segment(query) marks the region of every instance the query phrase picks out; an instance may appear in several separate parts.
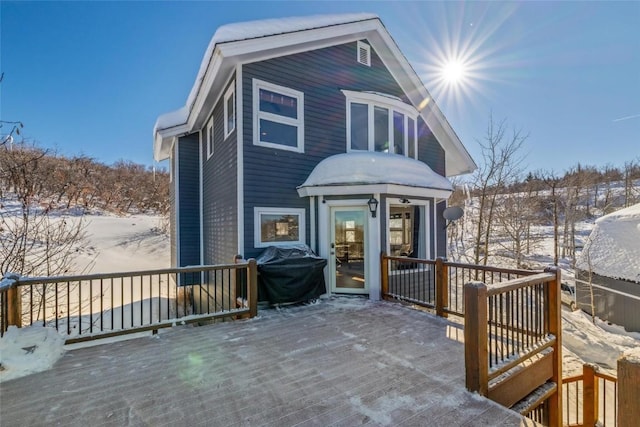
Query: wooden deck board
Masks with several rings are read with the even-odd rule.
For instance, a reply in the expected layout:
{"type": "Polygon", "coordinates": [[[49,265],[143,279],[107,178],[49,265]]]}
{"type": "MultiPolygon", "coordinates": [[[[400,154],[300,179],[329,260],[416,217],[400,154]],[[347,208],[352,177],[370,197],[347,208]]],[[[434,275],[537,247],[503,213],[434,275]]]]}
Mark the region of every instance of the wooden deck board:
{"type": "Polygon", "coordinates": [[[450,321],[391,302],[372,302],[364,299],[340,297],[305,306],[296,306],[261,311],[258,318],[198,327],[179,327],[154,336],[68,351],[51,370],[0,384],[0,411],[3,425],[177,425],[299,426],[356,425],[470,425],[481,424],[526,425],[527,421],[515,413],[464,390],[464,358],[462,344],[446,337],[450,321]]]}

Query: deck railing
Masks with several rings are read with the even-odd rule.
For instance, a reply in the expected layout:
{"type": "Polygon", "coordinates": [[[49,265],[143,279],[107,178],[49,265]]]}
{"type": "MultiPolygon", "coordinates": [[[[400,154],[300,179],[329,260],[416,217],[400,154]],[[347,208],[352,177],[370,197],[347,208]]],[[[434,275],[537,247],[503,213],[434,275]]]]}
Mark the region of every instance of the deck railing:
{"type": "Polygon", "coordinates": [[[599,372],[597,367],[590,365],[583,365],[583,374],[562,379],[563,403],[563,425],[570,427],[597,426],[609,427],[617,425],[618,387],[616,377],[599,372]]]}
{"type": "Polygon", "coordinates": [[[401,300],[435,310],[439,316],[446,317],[449,313],[464,317],[464,284],[473,281],[481,281],[488,285],[541,273],[538,271],[500,268],[488,266],[449,262],[442,258],[428,260],[405,257],[392,257],[383,253],[381,257],[382,275],[382,298],[401,300]]]}
{"type": "Polygon", "coordinates": [[[255,259],[235,264],[189,267],[124,273],[40,278],[25,278],[7,275],[0,283],[0,334],[4,333],[10,325],[23,326],[38,324],[56,329],[65,336],[68,343],[144,331],[154,331],[177,324],[246,316],[253,317],[257,312],[257,271],[255,259]]]}
{"type": "Polygon", "coordinates": [[[558,392],[561,381],[561,339],[560,274],[558,270],[553,269],[545,272],[488,286],[482,282],[472,282],[465,284],[465,325],[464,329],[465,343],[465,363],[467,388],[522,413],[527,413],[547,400],[549,425],[560,425],[562,395],[558,392]]]}

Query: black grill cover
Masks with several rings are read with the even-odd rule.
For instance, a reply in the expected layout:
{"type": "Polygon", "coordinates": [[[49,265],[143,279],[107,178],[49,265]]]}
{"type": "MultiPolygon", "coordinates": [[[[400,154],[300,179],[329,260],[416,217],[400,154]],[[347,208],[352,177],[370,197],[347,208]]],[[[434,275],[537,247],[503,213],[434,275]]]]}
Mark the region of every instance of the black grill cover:
{"type": "Polygon", "coordinates": [[[280,247],[270,246],[256,259],[259,275],[259,280],[261,300],[264,296],[271,304],[290,303],[305,301],[317,298],[326,292],[323,270],[327,264],[327,260],[318,256],[306,245],[280,247]]]}

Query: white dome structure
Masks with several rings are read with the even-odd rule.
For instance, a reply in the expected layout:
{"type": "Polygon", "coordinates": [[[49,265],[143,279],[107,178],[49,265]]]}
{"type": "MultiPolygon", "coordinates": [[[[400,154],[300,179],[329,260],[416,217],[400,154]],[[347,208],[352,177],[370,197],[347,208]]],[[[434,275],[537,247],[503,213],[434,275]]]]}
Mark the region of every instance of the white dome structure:
{"type": "Polygon", "coordinates": [[[298,187],[298,192],[301,197],[320,195],[341,195],[373,193],[402,194],[408,196],[418,196],[446,198],[453,190],[452,185],[448,179],[436,173],[427,165],[423,162],[400,155],[374,152],[350,152],[329,157],[320,162],[314,169],[303,184],[298,187]]]}

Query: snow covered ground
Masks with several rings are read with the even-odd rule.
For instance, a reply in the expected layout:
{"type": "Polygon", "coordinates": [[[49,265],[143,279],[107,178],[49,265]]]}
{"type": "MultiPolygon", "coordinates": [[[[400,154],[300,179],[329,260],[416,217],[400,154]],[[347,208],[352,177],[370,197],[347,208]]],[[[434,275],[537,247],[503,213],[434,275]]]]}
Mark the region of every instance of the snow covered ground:
{"type": "MultiPolygon", "coordinates": [[[[86,244],[79,251],[74,260],[75,267],[70,274],[111,273],[157,269],[170,267],[169,237],[159,231],[162,218],[158,216],[143,215],[118,216],[106,214],[88,215],[83,217],[86,227],[86,244]]],[[[53,365],[64,352],[64,337],[58,334],[54,328],[44,328],[40,324],[20,329],[12,327],[0,340],[0,382],[48,369],[53,365]]],[[[133,296],[136,301],[142,298],[133,296]]]]}
{"type": "Polygon", "coordinates": [[[76,270],[87,273],[106,273],[135,271],[165,268],[170,268],[169,236],[159,231],[163,217],[148,215],[131,215],[122,217],[108,214],[84,216],[88,243],[75,260],[76,270]]]}

